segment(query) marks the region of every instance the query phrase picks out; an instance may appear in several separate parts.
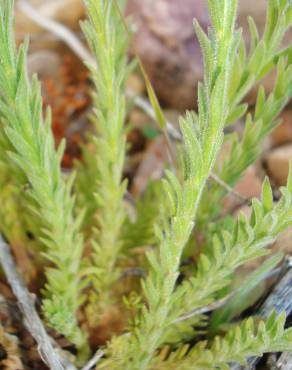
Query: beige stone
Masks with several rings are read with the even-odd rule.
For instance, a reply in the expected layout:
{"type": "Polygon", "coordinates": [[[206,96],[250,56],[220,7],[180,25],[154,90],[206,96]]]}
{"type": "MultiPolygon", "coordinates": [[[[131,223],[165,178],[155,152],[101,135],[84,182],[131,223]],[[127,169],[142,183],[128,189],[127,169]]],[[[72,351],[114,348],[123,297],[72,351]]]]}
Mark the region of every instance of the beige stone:
{"type": "Polygon", "coordinates": [[[28,60],[28,72],[31,77],[33,74],[37,74],[39,78],[46,77],[52,77],[57,78],[58,73],[61,65],[61,59],[59,55],[55,52],[51,50],[39,50],[29,55],[28,60]]]}
{"type": "MultiPolygon", "coordinates": [[[[255,165],[251,165],[245,172],[240,180],[235,187],[235,190],[239,193],[244,197],[248,199],[261,196],[262,182],[258,176],[257,171],[255,165]]],[[[228,210],[232,209],[241,203],[242,201],[230,193],[224,200],[224,209],[228,210]]],[[[248,214],[247,209],[245,213],[248,214]]]]}
{"type": "Polygon", "coordinates": [[[161,102],[167,106],[182,109],[194,107],[196,103],[196,82],[202,78],[202,62],[200,48],[195,36],[193,28],[193,18],[196,16],[205,28],[208,23],[208,19],[206,9],[206,4],[204,0],[183,0],[183,7],[180,0],[147,0],[143,1],[137,0],[129,0],[128,5],[128,11],[134,18],[138,32],[135,36],[132,54],[138,53],[142,60],[146,71],[161,102]]]}
{"type": "Polygon", "coordinates": [[[265,162],[267,166],[268,172],[272,179],[277,185],[281,186],[286,185],[288,175],[289,167],[289,161],[292,160],[292,144],[288,144],[290,145],[285,145],[277,148],[268,153],[265,159],[265,162]]]}
{"type": "Polygon", "coordinates": [[[276,252],[281,251],[286,255],[292,255],[292,227],[291,227],[287,229],[282,233],[278,236],[277,240],[273,246],[272,248],[273,252],[276,252]]]}
{"type": "Polygon", "coordinates": [[[129,120],[130,122],[135,128],[142,129],[149,126],[149,123],[152,127],[152,121],[150,117],[139,109],[135,108],[133,109],[132,109],[129,115],[129,120]]]}
{"type": "Polygon", "coordinates": [[[272,136],[272,145],[275,146],[290,142],[292,142],[292,109],[288,109],[281,114],[282,123],[273,131],[272,136]]]}
{"type": "Polygon", "coordinates": [[[144,151],[142,159],[137,170],[137,172],[132,185],[131,192],[135,197],[141,195],[145,190],[147,185],[150,180],[157,180],[161,178],[165,169],[165,165],[169,158],[168,155],[167,144],[163,136],[158,136],[157,138],[150,142],[146,150],[144,151]]]}
{"type": "MultiPolygon", "coordinates": [[[[79,20],[84,17],[85,12],[82,0],[29,0],[30,4],[43,16],[49,17],[62,23],[73,29],[79,29],[79,20]]],[[[16,8],[16,27],[17,33],[21,36],[28,34],[33,34],[42,31],[42,28],[35,23],[22,13],[20,9],[16,8]]]]}
{"type": "Polygon", "coordinates": [[[145,92],[145,86],[144,82],[142,78],[136,74],[132,73],[133,74],[130,74],[127,80],[127,88],[131,91],[138,95],[143,95],[145,92]]]}

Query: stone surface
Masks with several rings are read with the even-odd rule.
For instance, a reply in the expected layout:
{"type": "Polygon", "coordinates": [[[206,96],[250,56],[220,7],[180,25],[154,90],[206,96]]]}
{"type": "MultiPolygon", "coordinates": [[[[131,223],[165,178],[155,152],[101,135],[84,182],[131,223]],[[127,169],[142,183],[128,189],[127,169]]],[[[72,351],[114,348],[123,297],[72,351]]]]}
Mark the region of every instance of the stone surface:
{"type": "MultiPolygon", "coordinates": [[[[244,197],[249,199],[254,197],[258,197],[261,195],[262,183],[257,173],[256,165],[251,165],[245,172],[240,180],[235,187],[235,190],[239,193],[244,197]]],[[[226,196],[224,203],[224,207],[227,211],[233,209],[242,203],[242,201],[231,194],[226,196]]],[[[248,206],[246,209],[242,209],[246,215],[249,215],[248,206]]]]}
{"type": "Polygon", "coordinates": [[[131,193],[136,197],[140,196],[145,190],[149,181],[152,180],[157,180],[161,178],[164,172],[165,168],[165,164],[169,159],[168,155],[167,146],[164,136],[159,136],[150,142],[147,148],[144,152],[142,157],[133,182],[131,189],[131,193]]]}
{"type": "Polygon", "coordinates": [[[240,207],[234,214],[235,217],[239,217],[240,214],[244,214],[247,219],[251,219],[250,218],[252,214],[252,210],[251,206],[247,205],[243,205],[245,206],[240,207]]]}
{"type": "Polygon", "coordinates": [[[36,74],[41,78],[46,77],[57,78],[59,70],[61,66],[61,60],[60,56],[56,52],[48,50],[39,50],[29,55],[28,60],[28,72],[29,76],[36,74]]]}
{"type": "MultiPolygon", "coordinates": [[[[139,109],[135,108],[131,110],[131,111],[129,114],[129,120],[134,127],[139,129],[141,130],[150,125],[151,125],[152,128],[151,122],[152,123],[151,117],[150,119],[149,116],[139,109]]],[[[153,127],[155,127],[155,124],[153,124],[153,127]]]]}
{"type": "Polygon", "coordinates": [[[182,109],[195,106],[196,95],[195,82],[202,77],[202,65],[200,48],[195,38],[192,24],[194,16],[198,18],[201,24],[206,27],[208,23],[207,11],[205,6],[206,2],[202,0],[184,0],[183,5],[177,0],[148,0],[144,1],[136,0],[130,0],[128,6],[128,14],[132,14],[138,29],[132,50],[140,55],[141,59],[154,87],[157,92],[161,102],[171,107],[182,109]]]}
{"type": "Polygon", "coordinates": [[[292,227],[291,227],[287,229],[282,233],[280,234],[275,243],[272,247],[273,252],[276,252],[281,251],[286,255],[292,255],[292,227]]]}
{"type": "Polygon", "coordinates": [[[135,93],[137,95],[144,95],[146,89],[145,86],[144,82],[142,78],[136,74],[133,74],[133,73],[129,75],[126,83],[127,87],[130,91],[135,93]]]}
{"type": "MultiPolygon", "coordinates": [[[[30,4],[42,15],[52,18],[66,25],[71,28],[75,29],[79,29],[79,20],[84,17],[85,11],[83,4],[81,0],[49,0],[51,1],[43,0],[29,0],[30,4]]],[[[16,8],[16,27],[18,34],[24,35],[28,33],[30,34],[37,33],[42,31],[41,27],[37,25],[25,15],[21,11],[20,9],[16,8]]]]}
{"type": "Polygon", "coordinates": [[[282,123],[273,131],[272,136],[272,146],[276,146],[290,142],[292,142],[292,110],[291,108],[284,111],[281,115],[282,123]]]}
{"type": "Polygon", "coordinates": [[[269,152],[266,157],[265,160],[268,172],[272,179],[276,184],[276,185],[281,186],[286,185],[288,175],[289,167],[289,161],[292,160],[292,144],[288,144],[277,148],[269,152]]]}

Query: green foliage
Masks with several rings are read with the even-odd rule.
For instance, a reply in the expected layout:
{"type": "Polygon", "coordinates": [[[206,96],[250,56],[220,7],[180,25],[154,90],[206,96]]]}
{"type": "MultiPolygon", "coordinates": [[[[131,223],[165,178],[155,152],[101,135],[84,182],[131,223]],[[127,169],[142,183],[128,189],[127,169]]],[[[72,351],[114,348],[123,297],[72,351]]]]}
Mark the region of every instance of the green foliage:
{"type": "Polygon", "coordinates": [[[289,91],[292,81],[292,67],[286,63],[284,59],[280,59],[277,68],[277,78],[272,92],[266,99],[264,88],[260,87],[256,104],[254,115],[248,114],[247,116],[243,135],[241,141],[235,136],[232,140],[232,146],[229,158],[225,160],[221,168],[219,169],[221,178],[229,184],[234,185],[238,180],[245,169],[257,159],[260,153],[260,145],[265,137],[279,124],[278,116],[288,102],[291,96],[289,91]]]}
{"type": "MultiPolygon", "coordinates": [[[[291,7],[289,2],[276,2],[272,0],[268,2],[267,17],[265,31],[261,39],[252,18],[248,18],[251,37],[251,45],[248,55],[243,41],[241,41],[238,54],[231,72],[231,78],[229,100],[229,116],[226,123],[231,124],[244,115],[247,109],[248,105],[241,102],[257,81],[261,80],[271,69],[275,64],[277,68],[277,76],[272,93],[267,98],[263,86],[259,89],[254,115],[247,114],[242,138],[236,133],[226,136],[226,141],[230,142],[231,148],[216,167],[216,171],[224,182],[233,187],[238,181],[243,173],[258,157],[261,151],[261,144],[266,136],[281,122],[277,119],[279,114],[292,96],[292,72],[291,61],[287,62],[287,55],[279,47],[285,33],[292,24],[291,7]]],[[[212,184],[212,189],[205,189],[200,209],[198,224],[203,226],[207,222],[215,218],[222,208],[222,200],[227,191],[217,184],[212,184]]]]}
{"type": "MultiPolygon", "coordinates": [[[[128,347],[121,364],[119,366],[126,369],[140,370],[147,369],[156,350],[163,342],[164,333],[172,322],[177,316],[177,311],[172,309],[182,295],[175,293],[176,282],[179,274],[180,260],[185,246],[193,229],[200,198],[223,141],[223,131],[227,115],[227,100],[229,85],[229,70],[233,64],[239,41],[240,33],[234,30],[236,15],[236,1],[225,2],[222,17],[217,18],[212,33],[212,47],[210,31],[210,39],[205,35],[198,25],[196,26],[198,35],[202,44],[205,61],[205,84],[199,87],[201,103],[199,109],[198,122],[193,121],[193,116],[189,115],[180,121],[184,145],[184,167],[183,180],[181,184],[172,172],[168,172],[164,184],[171,210],[171,218],[161,227],[155,228],[160,245],[157,251],[151,252],[147,255],[151,266],[148,277],[142,285],[147,305],[143,307],[140,320],[136,330],[130,338],[128,347]],[[194,127],[198,123],[199,131],[194,127]]],[[[211,15],[218,10],[215,2],[210,2],[211,15]]]]}
{"type": "MultiPolygon", "coordinates": [[[[125,119],[126,111],[125,88],[125,80],[128,74],[127,57],[128,38],[123,28],[123,22],[113,1],[99,0],[87,0],[85,3],[90,21],[83,22],[82,27],[96,60],[96,65],[88,65],[96,91],[93,95],[94,99],[94,112],[92,116],[95,132],[90,138],[92,146],[92,153],[84,153],[85,164],[81,169],[80,176],[84,185],[83,189],[85,194],[89,191],[88,201],[84,206],[89,207],[89,215],[95,219],[88,222],[93,224],[92,249],[89,264],[90,278],[95,290],[91,295],[90,300],[92,304],[103,306],[111,303],[110,291],[113,283],[117,280],[120,274],[118,266],[122,247],[121,232],[126,215],[123,199],[128,183],[122,179],[126,150],[126,140],[125,119]]],[[[93,311],[97,311],[94,306],[93,311]]]]}
{"type": "Polygon", "coordinates": [[[1,122],[7,144],[11,149],[3,159],[12,169],[15,164],[25,176],[30,200],[26,207],[31,207],[42,223],[42,241],[46,247],[45,256],[50,265],[46,270],[47,282],[45,289],[45,298],[43,302],[43,310],[50,326],[61,332],[82,350],[86,352],[86,341],[85,336],[78,327],[76,315],[80,300],[81,283],[80,278],[80,264],[83,245],[82,236],[77,232],[82,218],[82,213],[75,219],[73,213],[74,199],[71,195],[73,177],[65,180],[61,172],[60,163],[64,149],[64,142],[56,152],[54,145],[54,139],[52,134],[50,113],[48,110],[44,120],[42,116],[42,102],[39,83],[35,76],[29,84],[26,69],[27,42],[22,45],[17,52],[13,32],[12,13],[13,1],[0,1],[0,47],[1,51],[0,66],[0,79],[1,83],[0,98],[0,110],[1,122]]]}
{"type": "MultiPolygon", "coordinates": [[[[263,185],[262,194],[262,202],[254,198],[252,206],[252,215],[249,221],[242,213],[233,228],[232,232],[224,230],[213,236],[213,242],[210,250],[206,253],[202,253],[197,264],[194,276],[184,283],[176,290],[181,291],[182,299],[176,304],[186,312],[189,312],[200,307],[207,305],[213,302],[218,292],[229,283],[233,272],[240,266],[247,262],[264,255],[268,252],[263,248],[270,245],[274,242],[277,235],[286,228],[292,225],[292,189],[288,183],[286,188],[281,188],[282,198],[276,205],[273,205],[272,191],[267,178],[263,185]],[[212,270],[212,274],[207,273],[212,270]]],[[[292,179],[292,170],[290,174],[292,179]]]]}
{"type": "MultiPolygon", "coordinates": [[[[115,304],[120,305],[116,284],[127,267],[134,261],[147,273],[139,288],[131,286],[131,295],[126,300],[132,321],[123,334],[112,338],[105,348],[105,357],[97,366],[106,370],[227,369],[233,362],[244,363],[249,356],[259,356],[268,351],[285,351],[291,349],[292,329],[284,330],[285,316],[272,314],[265,323],[251,319],[231,325],[231,330],[206,343],[197,336],[217,333],[221,325],[234,319],[243,309],[242,301],[262,278],[279,260],[279,256],[273,257],[247,279],[242,292],[233,291],[234,299],[214,314],[210,325],[204,312],[215,310],[217,299],[228,298],[237,268],[250,261],[269,253],[268,248],[280,233],[292,224],[292,162],[286,187],[281,188],[281,200],[274,204],[272,190],[268,178],[263,182],[261,199],[252,199],[252,216],[248,219],[241,213],[236,221],[231,216],[214,225],[213,220],[219,214],[226,190],[216,183],[207,183],[214,170],[226,184],[233,187],[247,167],[259,157],[262,141],[278,123],[277,117],[292,95],[291,48],[280,50],[281,40],[291,24],[292,15],[291,2],[287,0],[269,0],[265,30],[261,38],[253,21],[249,19],[251,46],[247,52],[240,30],[236,29],[237,0],[208,0],[212,25],[206,33],[195,20],[194,27],[204,55],[204,80],[198,86],[198,112],[187,112],[180,120],[182,139],[179,148],[182,160],[166,171],[163,180],[150,185],[142,198],[135,200],[129,213],[124,200],[128,182],[122,179],[126,156],[126,78],[131,67],[126,60],[129,37],[126,23],[119,8],[125,4],[114,0],[85,0],[88,18],[82,25],[96,63],[88,66],[94,84],[92,122],[93,129],[88,135],[88,144],[83,146],[83,161],[76,164],[77,175],[64,176],[61,167],[64,143],[55,149],[49,110],[43,115],[40,85],[35,76],[30,83],[26,71],[27,42],[17,48],[14,39],[12,20],[13,0],[0,0],[0,200],[4,205],[0,211],[0,229],[12,245],[19,240],[26,242],[26,230],[32,231],[36,239],[36,244],[28,243],[33,253],[45,257],[46,282],[42,306],[48,325],[63,335],[78,348],[82,360],[88,355],[87,334],[81,330],[77,318],[82,309],[89,335],[115,304]],[[246,95],[274,66],[278,69],[273,91],[268,95],[260,86],[254,113],[247,113],[248,105],[243,102],[246,95]],[[225,134],[226,127],[245,115],[243,136],[225,134]],[[194,251],[194,230],[204,233],[205,243],[202,250],[194,251]],[[224,141],[231,141],[231,151],[219,161],[224,141]],[[193,257],[190,267],[183,264],[185,255],[193,257]]],[[[166,130],[166,120],[146,73],[141,65],[154,112],[161,129],[166,130]]]]}
{"type": "Polygon", "coordinates": [[[20,241],[25,239],[25,229],[23,217],[18,217],[23,214],[23,205],[21,201],[21,191],[20,186],[16,186],[13,183],[13,178],[6,163],[1,162],[0,167],[0,181],[1,191],[0,195],[1,199],[1,206],[0,210],[1,216],[1,231],[10,241],[12,240],[16,241],[17,239],[20,241]]]}
{"type": "Polygon", "coordinates": [[[153,225],[162,221],[163,217],[160,206],[166,202],[162,187],[160,182],[156,183],[154,182],[148,184],[146,191],[140,199],[138,199],[135,205],[135,217],[134,222],[129,216],[126,220],[124,224],[122,236],[123,244],[123,249],[125,252],[138,247],[157,245],[157,239],[154,232],[153,225]]]}
{"type": "Polygon", "coordinates": [[[189,351],[187,346],[183,347],[171,354],[166,361],[157,360],[153,367],[153,370],[169,370],[173,369],[188,370],[194,369],[198,370],[217,369],[228,370],[233,362],[246,364],[246,358],[253,356],[261,356],[266,352],[272,351],[276,352],[291,351],[292,329],[284,330],[285,318],[284,313],[277,318],[275,313],[272,313],[266,322],[261,321],[256,324],[254,319],[250,318],[232,329],[223,338],[217,337],[210,344],[206,342],[200,342],[189,351]]]}
{"type": "Polygon", "coordinates": [[[292,23],[291,4],[287,1],[280,1],[268,0],[266,22],[264,33],[260,39],[256,25],[250,16],[248,20],[251,39],[251,45],[248,54],[243,40],[241,40],[239,52],[235,61],[235,65],[231,75],[231,86],[229,94],[229,100],[230,114],[227,123],[229,124],[234,122],[234,119],[242,116],[246,110],[247,106],[241,104],[242,100],[252,88],[256,82],[260,81],[273,67],[277,62],[283,51],[279,49],[282,40],[286,32],[292,23]]]}
{"type": "Polygon", "coordinates": [[[241,313],[259,298],[259,294],[261,295],[260,285],[264,280],[279,263],[283,257],[283,253],[279,252],[269,258],[260,266],[254,271],[243,281],[240,278],[240,286],[237,286],[237,288],[229,301],[222,307],[217,310],[213,313],[212,318],[209,329],[209,331],[213,332],[218,330],[217,324],[223,325],[231,321],[235,317],[237,317],[241,313]]]}
{"type": "Polygon", "coordinates": [[[188,114],[181,122],[181,129],[185,146],[183,182],[181,184],[172,173],[168,171],[165,186],[171,208],[171,219],[161,228],[157,227],[157,236],[160,243],[158,251],[149,253],[148,257],[151,267],[149,275],[143,285],[144,294],[147,304],[142,309],[140,319],[123,355],[118,366],[128,369],[147,369],[155,351],[165,340],[165,332],[182,312],[182,307],[190,309],[210,302],[214,293],[228,283],[229,275],[240,265],[263,254],[262,247],[270,243],[274,239],[269,227],[272,217],[279,212],[279,224],[275,225],[275,236],[280,231],[282,223],[291,222],[289,211],[291,194],[284,190],[282,204],[270,213],[265,211],[265,207],[254,201],[254,217],[250,224],[241,216],[232,234],[224,233],[222,242],[219,237],[214,238],[215,252],[211,258],[218,267],[219,274],[209,274],[212,264],[208,257],[202,255],[197,270],[197,277],[201,284],[191,286],[196,282],[195,278],[188,281],[180,288],[175,289],[182,253],[193,228],[201,195],[221,146],[224,127],[228,120],[232,107],[228,100],[232,90],[232,76],[237,70],[236,62],[242,34],[234,29],[236,14],[236,1],[224,1],[220,4],[210,0],[209,5],[213,28],[208,37],[196,22],[195,25],[196,31],[203,50],[205,67],[204,85],[200,84],[198,89],[199,103],[198,115],[188,114]],[[287,215],[289,221],[282,219],[283,214],[287,215]],[[268,223],[263,222],[265,217],[268,223]]]}

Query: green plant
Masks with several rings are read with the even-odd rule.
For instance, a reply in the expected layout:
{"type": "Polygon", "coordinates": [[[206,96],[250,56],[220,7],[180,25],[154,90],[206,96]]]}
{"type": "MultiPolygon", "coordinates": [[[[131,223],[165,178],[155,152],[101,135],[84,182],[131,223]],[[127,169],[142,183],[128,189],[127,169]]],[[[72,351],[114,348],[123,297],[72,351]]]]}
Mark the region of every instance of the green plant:
{"type": "MultiPolygon", "coordinates": [[[[83,161],[76,164],[76,175],[65,176],[60,168],[65,143],[55,150],[49,110],[43,119],[40,87],[36,78],[29,82],[26,72],[27,42],[17,50],[14,39],[12,20],[13,0],[0,0],[0,138],[1,184],[8,183],[12,190],[0,189],[0,199],[8,199],[11,210],[27,209],[27,216],[14,221],[23,240],[24,225],[32,225],[38,242],[33,251],[43,255],[47,281],[44,291],[43,312],[49,326],[61,333],[78,348],[81,362],[88,356],[87,332],[80,329],[79,317],[85,316],[89,327],[96,328],[102,315],[113,305],[120,303],[114,287],[124,269],[136,255],[135,247],[143,248],[138,259],[147,275],[133,294],[125,299],[132,322],[122,335],[113,338],[105,347],[105,357],[97,367],[110,370],[183,369],[228,369],[231,362],[244,363],[247,357],[271,351],[290,351],[292,339],[291,329],[284,329],[285,316],[272,313],[265,323],[251,318],[241,323],[237,321],[226,334],[213,338],[208,318],[202,314],[205,307],[228,295],[236,268],[269,252],[268,248],[282,231],[292,224],[292,164],[286,188],[281,189],[282,198],[274,204],[272,191],[268,178],[263,183],[261,200],[253,199],[250,220],[241,214],[237,220],[217,221],[227,189],[209,180],[214,170],[225,183],[233,187],[248,166],[259,156],[261,142],[278,123],[277,117],[291,96],[291,48],[280,50],[283,36],[292,23],[292,6],[289,0],[269,0],[265,32],[260,39],[254,22],[250,19],[251,46],[247,53],[240,29],[236,29],[237,0],[208,0],[212,25],[206,34],[196,21],[194,26],[204,54],[204,81],[198,85],[198,112],[188,112],[180,121],[182,140],[179,146],[181,161],[173,168],[167,170],[164,180],[149,187],[143,199],[138,200],[136,222],[128,216],[124,198],[128,183],[122,178],[126,155],[126,80],[130,67],[127,63],[128,33],[126,23],[119,8],[122,4],[114,0],[84,0],[89,20],[83,23],[83,28],[97,65],[88,65],[94,86],[92,123],[94,130],[88,135],[89,145],[83,146],[83,161]],[[242,102],[248,92],[276,65],[277,77],[272,93],[266,98],[264,88],[260,86],[254,114],[247,113],[248,105],[242,102]],[[183,270],[182,262],[185,251],[194,255],[193,229],[201,231],[207,241],[195,265],[183,270]],[[225,128],[246,115],[243,137],[225,134],[225,128]],[[232,143],[229,155],[219,162],[223,143],[229,139],[232,143]],[[208,334],[209,329],[210,342],[198,340],[197,333],[208,334]],[[178,281],[182,271],[186,274],[178,281]]],[[[165,130],[165,119],[154,92],[145,75],[150,99],[161,129],[165,130]]],[[[11,223],[16,216],[13,212],[9,222],[4,222],[4,213],[0,211],[0,228],[10,242],[14,241],[11,223]]],[[[216,326],[228,322],[236,316],[232,304],[228,309],[228,319],[217,319],[216,326]]],[[[265,265],[264,274],[275,265],[274,261],[265,265]]],[[[253,276],[259,279],[260,271],[253,276]]]]}
{"type": "Polygon", "coordinates": [[[244,365],[247,357],[256,356],[260,356],[267,351],[281,351],[290,350],[291,337],[292,333],[291,329],[283,331],[283,323],[285,320],[285,314],[277,318],[273,312],[266,322],[261,321],[256,325],[251,318],[245,321],[239,326],[230,330],[225,338],[216,337],[209,348],[206,342],[201,342],[189,351],[186,357],[185,354],[189,349],[186,347],[182,348],[171,354],[166,361],[157,360],[156,364],[154,364],[154,369],[180,369],[184,370],[193,369],[229,369],[228,363],[232,363],[236,362],[244,365]]]}
{"type": "Polygon", "coordinates": [[[87,274],[92,282],[94,287],[90,299],[90,310],[89,315],[93,318],[96,311],[98,315],[97,305],[103,311],[106,305],[112,304],[111,290],[113,285],[118,279],[121,273],[118,262],[121,257],[122,243],[121,237],[122,229],[126,217],[126,213],[123,201],[127,186],[127,181],[122,179],[126,152],[126,137],[125,120],[126,112],[125,81],[128,73],[127,58],[128,38],[123,29],[123,22],[113,2],[88,0],[85,4],[88,12],[89,20],[83,23],[83,29],[96,61],[96,66],[88,66],[91,72],[92,79],[95,86],[94,101],[94,111],[92,116],[95,132],[89,139],[92,144],[91,149],[93,153],[83,156],[87,160],[81,168],[81,177],[87,188],[86,193],[91,201],[86,203],[85,207],[90,204],[89,218],[94,218],[86,221],[92,224],[93,232],[91,237],[92,245],[92,253],[88,262],[87,274]],[[94,166],[94,174],[87,170],[94,166]]]}
{"type": "Polygon", "coordinates": [[[49,109],[43,119],[40,85],[35,76],[29,83],[26,70],[26,57],[28,44],[26,41],[17,52],[13,31],[13,1],[1,1],[0,18],[0,44],[1,50],[0,73],[1,88],[0,99],[1,130],[5,139],[7,150],[1,155],[1,160],[12,168],[16,166],[21,175],[25,177],[24,183],[27,188],[28,197],[26,206],[40,219],[42,231],[41,240],[45,246],[44,255],[48,262],[46,270],[47,283],[44,290],[43,311],[50,326],[62,333],[79,348],[86,353],[88,351],[85,336],[78,326],[76,316],[81,297],[81,274],[80,265],[83,247],[83,238],[79,231],[79,227],[82,219],[82,213],[76,218],[74,214],[74,197],[71,193],[74,175],[67,179],[63,176],[60,164],[64,149],[64,141],[56,151],[51,127],[51,118],[49,109]]]}

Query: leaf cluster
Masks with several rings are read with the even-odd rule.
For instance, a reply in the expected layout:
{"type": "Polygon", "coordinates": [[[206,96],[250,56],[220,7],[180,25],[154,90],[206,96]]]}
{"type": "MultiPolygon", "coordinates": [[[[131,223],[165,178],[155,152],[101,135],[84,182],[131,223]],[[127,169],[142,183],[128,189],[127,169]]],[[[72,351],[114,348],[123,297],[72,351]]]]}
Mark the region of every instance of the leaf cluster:
{"type": "MultiPolygon", "coordinates": [[[[258,158],[262,141],[279,122],[277,117],[292,95],[291,49],[281,49],[280,44],[292,21],[292,9],[290,0],[268,0],[266,28],[261,38],[253,21],[249,19],[251,43],[247,51],[240,29],[236,28],[237,0],[207,0],[212,26],[205,32],[195,20],[194,25],[204,56],[204,80],[198,84],[198,111],[186,113],[180,120],[181,144],[181,163],[165,171],[165,175],[158,185],[150,185],[145,195],[134,204],[136,220],[132,220],[125,203],[128,185],[123,175],[127,151],[126,102],[126,80],[132,65],[128,63],[129,31],[121,11],[125,3],[112,0],[84,0],[89,19],[81,25],[95,59],[95,64],[88,64],[93,84],[92,130],[88,135],[88,143],[83,146],[83,161],[75,165],[76,174],[64,175],[61,166],[65,143],[56,148],[51,128],[51,111],[43,109],[39,82],[35,76],[29,81],[26,70],[27,41],[17,49],[14,39],[13,24],[13,0],[0,0],[0,199],[10,210],[9,214],[0,209],[0,229],[12,244],[18,239],[25,240],[27,226],[37,239],[32,252],[44,257],[46,283],[43,292],[42,309],[48,325],[66,337],[79,351],[79,360],[84,361],[89,354],[86,332],[81,329],[79,318],[84,316],[89,327],[96,328],[103,316],[120,303],[115,295],[115,285],[122,275],[124,266],[130,266],[134,259],[147,271],[140,287],[126,301],[133,317],[129,331],[113,338],[105,347],[105,358],[98,364],[99,369],[119,370],[208,369],[228,369],[233,362],[244,363],[249,356],[259,356],[268,351],[285,351],[291,349],[292,329],[284,329],[285,315],[272,313],[265,323],[252,318],[232,325],[227,333],[205,342],[197,334],[206,336],[214,330],[205,314],[221,297],[227,301],[235,271],[242,265],[268,253],[267,247],[272,244],[280,233],[292,224],[292,163],[286,188],[281,188],[281,199],[276,204],[268,178],[263,182],[261,199],[252,199],[252,216],[248,219],[242,213],[225,228],[219,224],[212,228],[212,220],[219,214],[225,191],[219,184],[209,183],[213,170],[228,185],[233,187],[248,166],[258,158]],[[243,102],[247,94],[274,67],[278,68],[273,91],[267,97],[263,86],[259,90],[254,113],[247,113],[248,105],[243,102]],[[186,249],[193,256],[194,231],[205,231],[206,242],[193,266],[184,269],[183,260],[186,249]],[[243,135],[226,135],[226,128],[244,116],[243,135]],[[231,140],[231,149],[220,163],[218,159],[227,140],[231,140]],[[27,216],[16,215],[26,209],[27,216]]],[[[140,60],[151,103],[160,128],[166,130],[166,119],[140,60]]],[[[278,255],[253,274],[254,281],[248,281],[241,295],[236,296],[236,303],[280,260],[278,255]]],[[[217,319],[216,326],[234,319],[238,306],[227,304],[228,319],[217,319]]]]}
{"type": "Polygon", "coordinates": [[[62,333],[75,344],[86,351],[85,336],[78,327],[76,315],[80,299],[81,282],[80,277],[80,265],[83,247],[83,237],[78,231],[82,218],[82,213],[76,218],[73,212],[74,198],[71,193],[74,177],[65,180],[60,165],[64,150],[64,141],[56,151],[51,126],[51,117],[49,109],[43,118],[40,84],[35,76],[30,84],[27,74],[26,67],[26,58],[28,45],[27,41],[17,50],[14,39],[13,26],[13,1],[0,1],[0,47],[1,51],[0,66],[0,81],[1,85],[0,103],[1,128],[5,136],[6,146],[9,150],[1,160],[6,162],[13,169],[15,165],[24,177],[27,185],[27,193],[30,200],[27,205],[41,222],[42,233],[41,240],[46,248],[44,255],[49,264],[46,270],[47,283],[45,289],[45,298],[43,302],[43,310],[50,326],[62,333]]]}

